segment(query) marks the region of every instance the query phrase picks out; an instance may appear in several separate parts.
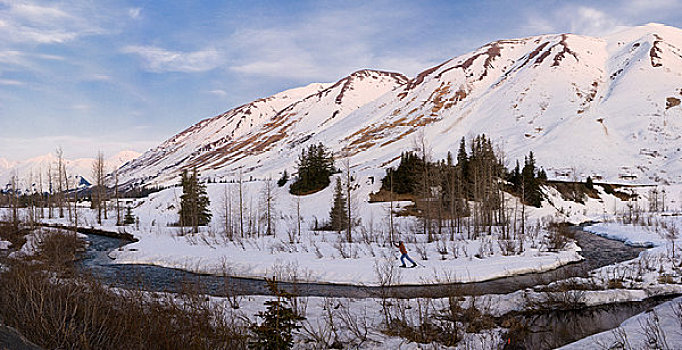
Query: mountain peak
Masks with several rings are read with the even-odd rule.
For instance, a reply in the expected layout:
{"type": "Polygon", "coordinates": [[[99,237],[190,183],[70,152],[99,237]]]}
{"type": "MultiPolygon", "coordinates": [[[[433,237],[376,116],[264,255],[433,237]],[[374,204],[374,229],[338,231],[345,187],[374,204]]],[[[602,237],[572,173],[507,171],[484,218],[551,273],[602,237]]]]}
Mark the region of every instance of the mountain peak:
{"type": "Polygon", "coordinates": [[[175,182],[176,174],[183,168],[195,166],[207,176],[228,180],[242,169],[255,177],[272,175],[294,168],[297,154],[309,144],[322,142],[336,152],[346,151],[361,169],[377,169],[391,163],[400,152],[414,147],[415,136],[423,133],[433,147],[433,158],[443,158],[448,151],[456,150],[460,137],[485,133],[495,140],[503,140],[510,159],[520,159],[532,149],[549,174],[564,174],[563,168],[578,168],[581,173],[598,174],[606,180],[618,180],[620,172],[637,173],[641,180],[682,182],[681,140],[682,58],[682,30],[664,25],[650,24],[644,26],[623,28],[620,32],[602,37],[567,34],[552,34],[494,41],[423,71],[410,80],[402,74],[363,68],[331,84],[309,85],[301,90],[292,89],[229,111],[219,118],[195,125],[182,137],[177,136],[122,168],[122,182],[143,184],[175,182]]]}

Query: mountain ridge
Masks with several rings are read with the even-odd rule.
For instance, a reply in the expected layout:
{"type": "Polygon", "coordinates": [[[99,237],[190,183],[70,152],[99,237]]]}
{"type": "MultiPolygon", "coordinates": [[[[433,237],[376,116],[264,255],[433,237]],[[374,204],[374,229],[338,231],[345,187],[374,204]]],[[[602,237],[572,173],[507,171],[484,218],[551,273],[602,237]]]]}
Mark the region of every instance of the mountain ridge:
{"type": "MultiPolygon", "coordinates": [[[[234,178],[241,172],[257,177],[272,176],[286,169],[293,170],[299,149],[312,142],[323,142],[338,155],[350,156],[354,165],[366,169],[389,164],[402,151],[412,148],[420,133],[432,147],[433,158],[441,158],[456,148],[460,138],[485,133],[502,145],[512,162],[533,150],[552,178],[560,178],[569,171],[572,177],[583,178],[589,175],[614,181],[637,176],[637,182],[682,182],[681,154],[682,111],[676,103],[682,96],[682,30],[660,24],[627,28],[600,38],[571,34],[550,34],[494,41],[423,71],[410,80],[401,74],[374,70],[359,70],[333,84],[320,84],[306,96],[288,100],[271,107],[259,120],[233,137],[216,140],[196,136],[183,143],[176,138],[190,135],[182,132],[120,169],[125,183],[143,185],[171,183],[182,168],[197,167],[204,175],[220,179],[234,178]],[[172,157],[162,150],[161,146],[173,148],[172,157]]],[[[206,120],[224,121],[218,116],[199,122],[187,130],[205,131],[213,128],[206,120]]],[[[229,128],[238,124],[231,119],[220,126],[229,128]]],[[[223,113],[238,115],[240,106],[223,113]]],[[[255,101],[278,101],[276,95],[255,101]]]]}

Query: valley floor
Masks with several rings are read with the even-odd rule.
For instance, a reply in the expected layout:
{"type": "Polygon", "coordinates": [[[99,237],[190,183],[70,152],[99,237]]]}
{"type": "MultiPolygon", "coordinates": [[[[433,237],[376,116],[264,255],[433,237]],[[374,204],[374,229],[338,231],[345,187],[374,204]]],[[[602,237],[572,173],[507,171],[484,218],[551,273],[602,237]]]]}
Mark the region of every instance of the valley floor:
{"type": "MultiPolygon", "coordinates": [[[[302,202],[300,211],[310,213],[302,219],[301,236],[293,228],[291,210],[282,211],[276,235],[228,239],[220,222],[192,234],[170,225],[176,218],[178,188],[172,188],[130,203],[139,222],[133,225],[118,227],[111,212],[103,225],[95,225],[95,211],[79,206],[79,226],[94,227],[109,231],[130,233],[140,240],[109,253],[116,264],[151,264],[200,272],[252,277],[276,277],[280,280],[288,280],[369,285],[390,284],[419,284],[479,281],[507,275],[546,270],[581,259],[579,247],[569,242],[560,252],[549,251],[547,237],[552,234],[544,227],[551,219],[579,222],[589,220],[602,221],[585,227],[586,231],[647,249],[635,259],[597,269],[587,277],[559,280],[544,287],[517,291],[510,294],[463,298],[462,305],[469,303],[495,317],[567,298],[581,307],[642,300],[658,295],[682,294],[682,240],[679,235],[682,220],[680,204],[672,199],[665,211],[649,212],[603,193],[600,199],[589,199],[583,204],[567,201],[555,192],[540,209],[528,208],[528,226],[524,235],[518,235],[513,248],[505,246],[500,232],[467,240],[467,232],[437,236],[435,242],[427,243],[424,235],[417,234],[420,223],[409,217],[396,218],[396,236],[406,241],[411,256],[420,266],[414,269],[398,269],[398,255],[385,228],[387,203],[362,204],[362,222],[353,236],[354,243],[344,242],[343,234],[311,230],[313,223],[325,216],[328,209],[317,204],[329,202],[324,192],[302,202]]],[[[308,317],[299,339],[302,349],[320,332],[331,336],[333,326],[325,321],[330,316],[343,323],[337,331],[348,345],[358,338],[358,330],[364,333],[359,348],[395,347],[422,348],[402,335],[388,336],[382,329],[382,299],[363,299],[306,297],[301,299],[308,317]],[[356,325],[361,318],[364,325],[356,325]]],[[[637,348],[654,331],[666,333],[667,345],[678,344],[680,329],[675,328],[681,318],[674,310],[682,304],[679,298],[624,322],[620,328],[584,339],[580,343],[567,345],[568,349],[623,341],[622,334],[627,334],[632,348],[637,348]]],[[[462,335],[466,341],[459,343],[458,348],[488,348],[503,341],[510,331],[505,328],[484,328],[462,335]]],[[[413,299],[395,303],[396,311],[412,313],[412,321],[419,319],[418,310],[427,303],[433,312],[445,309],[450,301],[443,299],[413,299]]],[[[239,311],[226,311],[254,315],[269,297],[265,296],[239,296],[239,311]]],[[[216,199],[224,189],[220,183],[208,187],[216,199]]],[[[42,221],[69,225],[67,218],[42,221]]],[[[30,253],[32,240],[30,236],[22,251],[30,253]]],[[[220,218],[220,206],[213,204],[214,218],[220,218]]],[[[219,303],[232,303],[229,298],[211,298],[219,303]]],[[[0,241],[0,250],[10,248],[8,242],[0,241]]],[[[639,202],[638,207],[645,208],[647,202],[639,202]]]]}

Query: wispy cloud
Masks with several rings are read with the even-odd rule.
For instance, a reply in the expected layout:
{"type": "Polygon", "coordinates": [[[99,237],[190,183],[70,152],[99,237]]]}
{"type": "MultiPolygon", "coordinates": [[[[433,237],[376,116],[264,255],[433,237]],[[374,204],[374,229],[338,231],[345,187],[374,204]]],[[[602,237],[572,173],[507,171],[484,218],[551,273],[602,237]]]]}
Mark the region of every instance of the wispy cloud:
{"type": "Polygon", "coordinates": [[[601,36],[615,31],[624,26],[642,25],[654,21],[664,22],[672,14],[682,12],[682,2],[675,0],[622,0],[603,3],[596,2],[587,4],[568,3],[546,12],[540,13],[531,10],[528,14],[525,26],[543,33],[569,32],[586,35],[601,36]]]}
{"type": "MultiPolygon", "coordinates": [[[[37,137],[33,136],[29,137],[4,137],[0,136],[0,157],[12,160],[20,160],[54,151],[58,147],[62,147],[66,157],[71,159],[81,157],[93,157],[97,149],[107,154],[114,154],[123,150],[131,150],[142,152],[150,148],[160,141],[140,138],[134,139],[126,139],[118,135],[98,135],[93,137],[70,135],[53,135],[51,136],[37,137]]],[[[145,130],[138,130],[142,132],[145,130]]]]}
{"type": "Polygon", "coordinates": [[[62,3],[44,5],[26,1],[10,1],[2,0],[0,10],[0,34],[5,42],[48,44],[63,43],[74,40],[83,35],[103,33],[103,28],[92,22],[89,14],[76,14],[61,7],[62,3]]]}
{"type": "Polygon", "coordinates": [[[228,94],[227,92],[221,89],[213,89],[215,90],[211,90],[207,91],[207,93],[215,95],[221,97],[227,96],[228,94]]]}
{"type": "Polygon", "coordinates": [[[142,9],[138,7],[139,8],[132,8],[128,9],[128,15],[133,19],[139,19],[141,15],[141,11],[142,9]]]}
{"type": "Polygon", "coordinates": [[[21,81],[10,79],[4,79],[0,78],[0,85],[19,86],[25,85],[25,83],[21,81]]]}
{"type": "Polygon", "coordinates": [[[92,108],[92,106],[88,104],[78,103],[80,104],[75,104],[71,106],[71,109],[81,111],[90,111],[92,108]]]}
{"type": "Polygon", "coordinates": [[[211,49],[187,52],[167,50],[156,46],[125,46],[122,51],[129,54],[134,54],[140,57],[146,70],[157,73],[168,72],[202,72],[214,69],[223,63],[222,56],[217,50],[211,49]]]}
{"type": "Polygon", "coordinates": [[[367,3],[340,9],[322,9],[310,12],[292,24],[278,25],[242,27],[230,36],[228,46],[231,50],[231,70],[241,74],[274,78],[325,81],[333,80],[358,69],[367,68],[389,69],[403,72],[407,74],[414,74],[434,63],[433,53],[423,47],[412,50],[392,50],[388,46],[405,37],[397,37],[420,27],[411,18],[416,14],[408,8],[393,8],[377,3],[367,3]],[[398,35],[397,28],[405,29],[398,35]]]}

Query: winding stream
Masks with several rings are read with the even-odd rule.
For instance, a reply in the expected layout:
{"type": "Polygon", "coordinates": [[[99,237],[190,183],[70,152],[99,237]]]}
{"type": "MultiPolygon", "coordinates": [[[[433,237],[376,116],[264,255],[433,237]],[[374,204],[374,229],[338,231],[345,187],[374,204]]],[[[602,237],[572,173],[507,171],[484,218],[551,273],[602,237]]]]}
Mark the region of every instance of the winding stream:
{"type": "MultiPolygon", "coordinates": [[[[310,283],[290,283],[278,282],[279,286],[302,296],[341,297],[362,298],[384,296],[402,298],[428,297],[437,298],[451,295],[454,289],[465,295],[504,294],[572,276],[587,276],[591,270],[601,267],[636,258],[644,248],[627,246],[621,242],[600,237],[577,228],[574,236],[582,251],[583,261],[563,266],[552,271],[505,277],[481,282],[443,285],[404,285],[385,288],[336,284],[310,283]]],[[[198,286],[201,293],[217,296],[244,294],[267,295],[271,294],[263,280],[258,279],[196,274],[176,269],[147,265],[114,264],[107,253],[126,244],[127,240],[88,234],[89,247],[80,263],[81,267],[110,284],[125,288],[141,288],[149,291],[178,292],[188,283],[198,286]]],[[[617,303],[574,310],[546,310],[529,313],[510,314],[502,317],[520,320],[528,325],[529,332],[524,336],[522,346],[528,349],[551,349],[583,338],[593,334],[615,328],[626,319],[673,298],[671,297],[657,297],[638,302],[617,303]]]]}
{"type": "MultiPolygon", "coordinates": [[[[419,285],[405,285],[385,287],[316,283],[293,283],[279,282],[278,286],[302,296],[341,297],[364,298],[385,295],[401,298],[412,298],[423,297],[438,298],[450,295],[456,289],[460,293],[469,295],[504,294],[572,276],[587,276],[589,271],[600,267],[636,258],[643,248],[631,247],[619,242],[594,235],[580,230],[575,230],[575,239],[582,250],[581,254],[585,259],[577,263],[569,264],[547,272],[510,276],[480,282],[466,283],[419,285]]],[[[244,294],[267,295],[271,294],[264,280],[259,279],[196,274],[181,270],[150,265],[115,264],[106,253],[128,243],[122,239],[87,234],[90,245],[81,264],[85,268],[109,284],[124,287],[142,287],[146,290],[162,292],[177,292],[187,283],[199,285],[203,293],[218,296],[229,294],[244,294]]]]}

